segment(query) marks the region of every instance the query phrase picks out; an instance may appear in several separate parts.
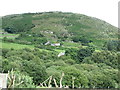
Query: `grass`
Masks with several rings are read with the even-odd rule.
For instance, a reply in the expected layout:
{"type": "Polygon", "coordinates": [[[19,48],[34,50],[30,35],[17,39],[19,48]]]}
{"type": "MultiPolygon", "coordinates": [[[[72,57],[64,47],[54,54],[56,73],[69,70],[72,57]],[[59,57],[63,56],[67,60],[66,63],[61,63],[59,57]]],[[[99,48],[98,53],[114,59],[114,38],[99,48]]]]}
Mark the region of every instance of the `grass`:
{"type": "MultiPolygon", "coordinates": [[[[34,45],[26,45],[13,43],[0,42],[0,48],[4,48],[9,49],[13,48],[14,49],[20,49],[27,48],[34,49],[35,48],[34,45]]],[[[55,49],[56,52],[61,53],[59,52],[64,52],[66,50],[55,49]]],[[[38,49],[41,51],[52,52],[50,50],[42,49],[38,49]]]]}
{"type": "Polygon", "coordinates": [[[60,53],[61,52],[65,52],[65,50],[55,49],[54,48],[55,51],[60,53]]]}
{"type": "Polygon", "coordinates": [[[66,47],[74,47],[72,48],[76,47],[78,47],[82,46],[78,43],[66,42],[65,41],[63,45],[66,47]]]}
{"type": "Polygon", "coordinates": [[[18,34],[0,34],[0,39],[4,39],[2,38],[6,37],[10,39],[14,39],[20,35],[18,34]]]}
{"type": "Polygon", "coordinates": [[[10,43],[0,42],[0,48],[5,48],[9,49],[13,48],[16,49],[20,49],[27,48],[34,49],[34,45],[25,45],[13,43],[10,43]]]}

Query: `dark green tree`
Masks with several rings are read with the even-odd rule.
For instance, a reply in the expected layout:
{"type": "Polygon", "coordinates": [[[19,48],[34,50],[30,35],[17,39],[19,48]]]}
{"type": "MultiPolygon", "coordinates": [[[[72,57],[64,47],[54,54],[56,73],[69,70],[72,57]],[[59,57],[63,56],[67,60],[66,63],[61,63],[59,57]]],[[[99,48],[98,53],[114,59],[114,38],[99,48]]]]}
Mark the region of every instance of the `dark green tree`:
{"type": "Polygon", "coordinates": [[[80,49],[77,54],[77,59],[78,57],[79,62],[82,62],[84,58],[92,55],[92,53],[96,50],[92,47],[88,47],[86,48],[80,49]]]}

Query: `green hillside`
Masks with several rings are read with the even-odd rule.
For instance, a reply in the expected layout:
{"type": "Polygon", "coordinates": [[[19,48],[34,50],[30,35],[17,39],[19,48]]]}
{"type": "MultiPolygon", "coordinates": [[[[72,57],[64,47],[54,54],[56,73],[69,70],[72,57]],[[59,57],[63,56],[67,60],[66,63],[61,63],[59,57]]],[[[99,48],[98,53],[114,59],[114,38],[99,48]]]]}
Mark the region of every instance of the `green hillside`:
{"type": "Polygon", "coordinates": [[[0,64],[0,71],[4,73],[9,73],[8,88],[14,88],[12,87],[19,88],[87,88],[94,89],[92,88],[101,89],[111,89],[120,88],[118,76],[118,57],[120,53],[118,53],[119,49],[118,38],[118,34],[117,36],[118,29],[106,22],[96,18],[80,14],[70,13],[64,12],[42,12],[40,13],[30,13],[20,14],[8,15],[1,18],[0,27],[0,48],[2,52],[1,56],[2,58],[2,64],[0,64]]]}
{"type": "Polygon", "coordinates": [[[117,28],[105,22],[95,18],[86,16],[81,14],[68,13],[56,12],[48,12],[44,13],[35,13],[15,15],[11,15],[3,17],[3,29],[8,32],[11,33],[15,34],[15,33],[19,34],[23,34],[17,39],[25,41],[27,40],[29,43],[33,41],[39,42],[40,40],[43,44],[44,43],[48,41],[55,42],[62,42],[62,41],[66,42],[70,42],[74,40],[74,41],[78,42],[80,41],[83,45],[87,43],[93,43],[96,47],[100,47],[108,40],[116,40],[117,38],[117,28]],[[38,36],[42,38],[38,40],[38,36]],[[34,33],[34,37],[33,39],[33,35],[34,33]],[[42,41],[45,40],[47,41],[42,41]]]}

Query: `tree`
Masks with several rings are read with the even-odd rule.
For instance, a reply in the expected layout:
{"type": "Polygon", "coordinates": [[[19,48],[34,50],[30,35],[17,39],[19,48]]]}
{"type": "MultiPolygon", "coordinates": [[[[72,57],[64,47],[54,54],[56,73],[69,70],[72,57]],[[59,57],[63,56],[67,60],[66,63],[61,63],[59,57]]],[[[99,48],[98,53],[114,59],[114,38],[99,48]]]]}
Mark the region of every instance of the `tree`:
{"type": "Polygon", "coordinates": [[[77,37],[74,37],[72,38],[73,42],[79,42],[80,41],[79,37],[75,36],[77,37]]]}
{"type": "Polygon", "coordinates": [[[13,71],[8,72],[8,88],[35,88],[35,85],[34,85],[32,77],[29,76],[22,73],[18,71],[15,71],[11,70],[13,71]]]}
{"type": "Polygon", "coordinates": [[[92,60],[96,63],[105,63],[105,64],[110,66],[114,68],[118,68],[118,54],[115,52],[106,51],[103,51],[99,52],[94,52],[91,57],[91,61],[92,60]]]}
{"type": "Polygon", "coordinates": [[[8,57],[7,59],[3,59],[2,62],[2,67],[4,71],[4,73],[6,73],[12,69],[13,68],[15,70],[19,70],[20,72],[22,65],[22,61],[21,63],[22,59],[22,58],[15,56],[17,57],[13,56],[8,57]],[[16,63],[17,63],[17,64],[16,65],[16,63]]]}
{"type": "Polygon", "coordinates": [[[104,47],[108,48],[106,49],[110,51],[114,50],[118,51],[119,47],[118,45],[120,45],[118,43],[120,42],[117,40],[110,40],[106,42],[104,46],[104,47]]]}
{"type": "Polygon", "coordinates": [[[4,48],[2,48],[2,56],[5,57],[6,57],[6,54],[11,50],[4,48]]]}
{"type": "Polygon", "coordinates": [[[65,74],[64,78],[63,79],[63,85],[69,85],[67,86],[72,87],[72,82],[73,82],[72,78],[74,77],[75,78],[74,81],[74,86],[78,88],[79,87],[84,88],[88,88],[88,80],[83,73],[79,70],[72,66],[67,66],[69,67],[62,67],[62,69],[65,74]]]}
{"type": "Polygon", "coordinates": [[[115,88],[115,81],[110,78],[112,77],[109,77],[106,75],[100,72],[95,71],[90,74],[89,75],[89,87],[92,88],[115,88]]]}
{"type": "Polygon", "coordinates": [[[81,42],[82,44],[83,45],[88,46],[88,43],[93,41],[87,39],[84,35],[80,35],[82,36],[76,36],[72,37],[72,40],[75,42],[81,42]]]}
{"type": "Polygon", "coordinates": [[[27,60],[23,61],[23,67],[22,71],[28,73],[29,76],[33,77],[33,82],[38,85],[39,83],[44,81],[45,80],[47,76],[46,70],[44,66],[44,65],[34,61],[35,60],[29,61],[25,61],[27,60]]]}
{"type": "Polygon", "coordinates": [[[78,50],[73,48],[70,48],[66,50],[65,53],[66,56],[70,56],[72,60],[73,59],[76,60],[77,58],[77,54],[78,50]]]}
{"type": "Polygon", "coordinates": [[[80,49],[77,54],[77,59],[78,57],[79,62],[82,62],[84,58],[92,55],[92,53],[96,50],[92,47],[88,47],[86,48],[80,49]]]}

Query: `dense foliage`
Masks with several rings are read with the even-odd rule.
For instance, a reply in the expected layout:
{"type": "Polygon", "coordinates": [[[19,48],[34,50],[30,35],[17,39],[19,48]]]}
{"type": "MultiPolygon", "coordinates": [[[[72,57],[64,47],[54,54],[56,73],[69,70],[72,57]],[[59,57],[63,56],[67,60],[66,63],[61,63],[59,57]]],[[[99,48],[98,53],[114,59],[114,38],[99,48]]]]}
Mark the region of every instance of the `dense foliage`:
{"type": "MultiPolygon", "coordinates": [[[[87,55],[87,51],[85,55],[85,56],[80,59],[69,57],[69,55],[66,55],[59,58],[57,57],[56,52],[51,52],[43,51],[45,52],[38,50],[40,49],[36,49],[32,50],[27,48],[26,49],[18,50],[10,50],[4,49],[2,50],[3,54],[3,68],[4,72],[10,71],[13,67],[15,71],[19,71],[26,75],[26,74],[31,77],[33,77],[33,83],[36,85],[38,85],[48,78],[48,77],[52,75],[58,80],[57,82],[59,83],[60,76],[63,71],[65,74],[65,75],[62,82],[64,86],[67,85],[70,87],[72,87],[72,77],[75,77],[75,87],[86,88],[116,88],[118,87],[117,66],[117,54],[114,52],[107,51],[97,52],[93,52],[93,54],[91,55],[87,55]],[[105,52],[108,55],[104,55],[105,52]],[[82,60],[80,63],[79,60],[82,60]]],[[[50,83],[54,86],[54,82],[50,83]]],[[[78,50],[78,55],[79,55],[80,50],[78,50]]],[[[76,53],[77,55],[76,51],[73,53],[76,53]]]]}
{"type": "MultiPolygon", "coordinates": [[[[15,86],[13,87],[19,88],[23,87],[24,88],[48,87],[61,87],[62,83],[62,87],[77,88],[119,88],[118,69],[118,54],[120,57],[118,50],[118,45],[117,34],[117,29],[111,25],[103,21],[90,17],[83,15],[75,14],[71,13],[53,12],[47,12],[45,13],[32,13],[17,15],[12,15],[3,17],[3,37],[0,39],[4,40],[1,43],[3,44],[1,57],[2,57],[2,68],[2,72],[7,73],[8,71],[15,70],[9,73],[13,73],[16,77],[15,86]],[[20,81],[24,82],[18,85],[20,81]],[[61,78],[63,73],[64,73],[62,80],[61,78]],[[51,78],[51,82],[47,81],[51,78]]],[[[8,84],[11,82],[9,80],[8,84]]]]}

